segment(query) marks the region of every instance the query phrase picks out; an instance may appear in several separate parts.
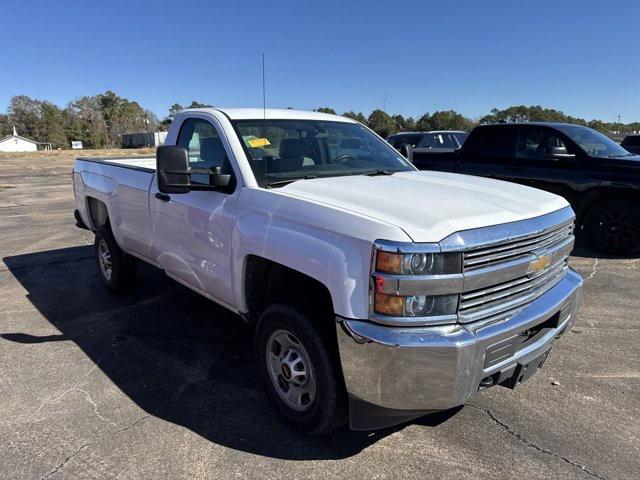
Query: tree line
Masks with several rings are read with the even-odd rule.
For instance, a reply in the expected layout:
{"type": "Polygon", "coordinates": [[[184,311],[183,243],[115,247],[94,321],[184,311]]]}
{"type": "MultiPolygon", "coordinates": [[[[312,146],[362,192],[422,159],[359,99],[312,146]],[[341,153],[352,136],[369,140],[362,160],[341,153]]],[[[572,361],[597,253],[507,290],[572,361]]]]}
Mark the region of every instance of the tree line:
{"type": "MultiPolygon", "coordinates": [[[[211,106],[194,100],[188,105],[173,104],[164,118],[158,119],[154,113],[144,108],[137,102],[119,96],[109,90],[98,95],[81,97],[62,107],[46,100],[38,100],[25,95],[15,96],[11,98],[6,114],[0,114],[0,138],[12,134],[14,125],[20,135],[40,142],[52,143],[53,148],[69,148],[71,141],[80,140],[86,148],[109,148],[121,146],[121,134],[147,131],[166,130],[177,113],[184,108],[202,108],[211,106]]],[[[564,122],[588,126],[604,133],[640,131],[640,121],[627,124],[597,120],[587,120],[567,115],[560,111],[539,106],[522,106],[511,106],[502,110],[494,109],[488,114],[476,120],[467,117],[453,110],[439,111],[424,114],[417,119],[376,109],[366,116],[361,112],[348,111],[341,114],[367,126],[383,137],[403,131],[453,130],[468,131],[480,123],[537,121],[546,122],[564,122]]],[[[320,106],[316,111],[335,114],[335,109],[320,106]]]]}
{"type": "MultiPolygon", "coordinates": [[[[361,112],[356,113],[352,111],[344,112],[342,115],[356,120],[366,125],[380,135],[384,137],[396,133],[406,131],[453,130],[469,131],[479,124],[505,122],[511,123],[532,122],[556,122],[576,124],[590,127],[605,134],[610,134],[614,132],[640,132],[640,122],[625,123],[615,122],[606,122],[599,120],[588,120],[568,115],[560,111],[539,106],[514,106],[501,110],[494,108],[490,113],[476,120],[464,116],[454,110],[438,111],[431,113],[426,113],[416,120],[412,117],[406,118],[399,114],[392,115],[380,109],[376,109],[367,117],[361,112]]],[[[321,107],[315,111],[336,114],[335,110],[328,107],[321,107]]]]}

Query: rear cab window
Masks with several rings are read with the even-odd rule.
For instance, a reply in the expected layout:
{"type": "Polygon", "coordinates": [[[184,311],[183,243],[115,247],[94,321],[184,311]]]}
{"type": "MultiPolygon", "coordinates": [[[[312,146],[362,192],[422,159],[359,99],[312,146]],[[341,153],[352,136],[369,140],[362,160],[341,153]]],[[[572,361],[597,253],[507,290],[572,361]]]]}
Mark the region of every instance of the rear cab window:
{"type": "Polygon", "coordinates": [[[470,155],[498,160],[503,159],[513,159],[516,147],[517,132],[515,128],[509,127],[495,127],[478,127],[469,137],[465,143],[465,154],[470,155]]]}

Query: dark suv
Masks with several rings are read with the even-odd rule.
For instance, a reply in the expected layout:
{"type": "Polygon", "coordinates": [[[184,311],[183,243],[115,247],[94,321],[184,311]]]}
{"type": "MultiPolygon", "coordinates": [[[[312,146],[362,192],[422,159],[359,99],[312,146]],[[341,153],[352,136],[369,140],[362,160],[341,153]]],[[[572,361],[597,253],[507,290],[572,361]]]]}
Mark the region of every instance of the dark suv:
{"type": "Polygon", "coordinates": [[[631,153],[640,154],[640,135],[629,135],[624,138],[621,144],[621,146],[631,153]]]}
{"type": "Polygon", "coordinates": [[[422,149],[409,152],[409,158],[420,170],[438,170],[483,176],[525,184],[561,195],[569,201],[577,215],[577,227],[596,251],[617,254],[629,254],[640,250],[640,156],[629,152],[604,135],[586,127],[571,124],[541,123],[523,123],[519,124],[494,124],[477,126],[471,133],[460,150],[432,152],[422,149]]]}
{"type": "Polygon", "coordinates": [[[397,133],[386,138],[387,141],[402,154],[407,157],[409,148],[424,148],[457,149],[462,146],[468,135],[465,131],[455,131],[435,131],[407,132],[397,133]]]}

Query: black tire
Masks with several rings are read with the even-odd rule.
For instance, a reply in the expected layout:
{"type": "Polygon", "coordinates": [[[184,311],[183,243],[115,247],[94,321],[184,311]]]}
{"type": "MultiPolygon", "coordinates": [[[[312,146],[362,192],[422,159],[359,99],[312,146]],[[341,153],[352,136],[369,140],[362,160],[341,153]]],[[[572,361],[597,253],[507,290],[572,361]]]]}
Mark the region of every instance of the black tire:
{"type": "MultiPolygon", "coordinates": [[[[280,414],[297,429],[311,435],[326,435],[344,425],[347,419],[347,396],[336,352],[329,348],[327,337],[315,327],[311,318],[300,310],[288,305],[275,303],[269,306],[261,315],[256,328],[255,340],[259,370],[269,397],[280,414]],[[276,387],[276,380],[272,380],[271,367],[268,360],[269,347],[277,344],[270,341],[271,337],[283,331],[289,332],[301,344],[305,354],[308,354],[309,369],[315,382],[315,394],[303,408],[307,409],[303,411],[295,410],[281,398],[282,382],[276,387]]],[[[281,381],[287,383],[283,375],[281,381]]]]}
{"type": "Polygon", "coordinates": [[[587,242],[592,249],[598,252],[619,255],[626,255],[631,254],[640,249],[640,208],[636,207],[630,202],[623,200],[612,200],[597,204],[589,210],[585,217],[584,224],[584,231],[587,242]]]}
{"type": "Polygon", "coordinates": [[[110,229],[102,227],[95,232],[94,250],[98,269],[101,278],[106,287],[113,292],[118,293],[123,293],[132,289],[135,285],[137,274],[137,264],[136,259],[123,252],[117,244],[110,229]],[[108,255],[110,260],[110,274],[106,274],[109,270],[105,264],[106,262],[104,255],[105,251],[108,255]]]}

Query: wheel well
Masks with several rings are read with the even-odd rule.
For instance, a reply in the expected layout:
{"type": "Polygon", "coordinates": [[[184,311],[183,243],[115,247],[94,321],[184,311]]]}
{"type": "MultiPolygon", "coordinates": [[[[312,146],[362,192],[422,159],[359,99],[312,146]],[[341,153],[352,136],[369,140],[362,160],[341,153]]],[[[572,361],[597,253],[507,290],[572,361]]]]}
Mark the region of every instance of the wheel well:
{"type": "Polygon", "coordinates": [[[581,227],[588,213],[595,206],[604,202],[622,201],[636,202],[640,201],[640,192],[630,191],[620,191],[604,189],[598,189],[586,193],[579,202],[577,210],[578,223],[581,227]]]}
{"type": "Polygon", "coordinates": [[[326,286],[317,280],[307,275],[278,263],[251,254],[246,260],[244,289],[246,303],[248,310],[248,319],[252,324],[256,323],[263,310],[270,304],[280,302],[288,304],[304,310],[313,320],[324,320],[320,324],[333,326],[333,322],[326,322],[327,318],[333,319],[333,305],[330,293],[326,286]]]}
{"type": "Polygon", "coordinates": [[[105,203],[93,197],[87,197],[86,199],[88,207],[88,212],[92,226],[95,229],[109,224],[108,211],[105,203]]]}

